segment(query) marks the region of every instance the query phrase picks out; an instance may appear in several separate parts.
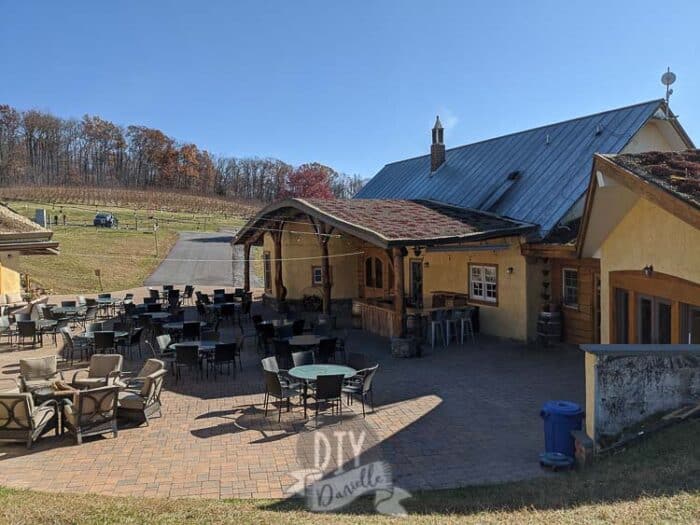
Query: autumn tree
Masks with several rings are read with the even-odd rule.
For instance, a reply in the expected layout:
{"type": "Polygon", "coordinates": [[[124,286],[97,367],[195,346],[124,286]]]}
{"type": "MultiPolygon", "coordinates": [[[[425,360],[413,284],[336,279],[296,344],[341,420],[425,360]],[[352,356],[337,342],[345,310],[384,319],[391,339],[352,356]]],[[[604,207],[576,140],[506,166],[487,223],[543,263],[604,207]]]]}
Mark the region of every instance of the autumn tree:
{"type": "Polygon", "coordinates": [[[333,198],[333,193],[331,187],[331,177],[333,170],[326,166],[316,163],[302,164],[287,175],[286,188],[286,196],[290,197],[329,198],[333,198]]]}

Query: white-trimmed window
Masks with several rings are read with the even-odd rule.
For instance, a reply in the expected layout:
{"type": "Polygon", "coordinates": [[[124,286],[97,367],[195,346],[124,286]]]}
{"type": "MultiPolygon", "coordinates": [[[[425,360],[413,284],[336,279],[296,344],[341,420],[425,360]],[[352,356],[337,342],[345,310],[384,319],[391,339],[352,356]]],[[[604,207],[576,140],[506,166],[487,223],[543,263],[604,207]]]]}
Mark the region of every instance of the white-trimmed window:
{"type": "Polygon", "coordinates": [[[323,276],[322,267],[320,266],[313,266],[312,269],[312,286],[318,286],[323,284],[323,276]]]}
{"type": "Polygon", "coordinates": [[[562,271],[562,300],[565,306],[574,307],[578,307],[578,270],[571,268],[564,268],[562,271]]]}
{"type": "Polygon", "coordinates": [[[470,299],[494,304],[498,302],[498,273],[496,265],[488,265],[470,264],[469,283],[469,291],[470,299]]]}

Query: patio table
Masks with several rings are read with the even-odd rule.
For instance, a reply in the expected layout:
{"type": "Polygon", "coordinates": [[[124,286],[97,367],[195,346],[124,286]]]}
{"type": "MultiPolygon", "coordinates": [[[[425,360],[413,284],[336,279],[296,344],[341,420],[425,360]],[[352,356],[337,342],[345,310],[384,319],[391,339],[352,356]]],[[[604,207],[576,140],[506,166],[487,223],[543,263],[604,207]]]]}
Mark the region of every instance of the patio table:
{"type": "Polygon", "coordinates": [[[170,313],[160,311],[162,312],[144,312],[140,313],[137,315],[133,316],[134,319],[138,319],[140,315],[149,316],[153,321],[159,320],[163,320],[168,318],[172,315],[170,313]]]}
{"type": "Polygon", "coordinates": [[[62,315],[75,316],[88,308],[85,306],[68,306],[64,307],[62,306],[58,306],[51,309],[52,313],[62,315]]]}
{"type": "MultiPolygon", "coordinates": [[[[121,339],[129,336],[129,332],[123,331],[114,331],[114,338],[117,339],[121,339]]],[[[95,336],[95,332],[84,332],[83,334],[79,334],[83,337],[90,340],[94,340],[95,336]]]]}
{"type": "Polygon", "coordinates": [[[289,338],[289,342],[290,346],[307,347],[311,347],[319,345],[320,341],[325,338],[320,336],[311,334],[307,334],[303,335],[299,335],[289,338]]]}
{"type": "Polygon", "coordinates": [[[347,379],[355,376],[357,371],[350,367],[342,365],[326,364],[312,364],[310,365],[302,365],[292,368],[287,372],[290,376],[303,381],[304,417],[307,418],[307,402],[308,382],[317,380],[318,376],[323,375],[338,375],[342,374],[347,379]]]}
{"type": "Polygon", "coordinates": [[[192,341],[180,342],[171,344],[169,347],[175,349],[181,346],[197,345],[200,354],[206,354],[212,352],[216,348],[217,341],[201,340],[194,340],[192,341]]]}
{"type": "MultiPolygon", "coordinates": [[[[169,331],[182,331],[184,323],[181,321],[174,321],[176,322],[172,322],[164,323],[162,326],[164,330],[169,331]]],[[[203,321],[200,321],[200,327],[204,327],[207,323],[203,321]]]]}

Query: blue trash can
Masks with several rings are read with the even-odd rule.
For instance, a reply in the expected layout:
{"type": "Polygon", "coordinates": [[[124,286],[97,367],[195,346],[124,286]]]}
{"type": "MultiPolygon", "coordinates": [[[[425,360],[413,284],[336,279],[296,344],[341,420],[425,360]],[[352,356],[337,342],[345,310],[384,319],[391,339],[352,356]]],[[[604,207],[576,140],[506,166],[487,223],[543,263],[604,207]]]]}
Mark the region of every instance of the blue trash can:
{"type": "Polygon", "coordinates": [[[567,401],[549,401],[542,406],[540,414],[544,422],[545,448],[547,453],[559,453],[574,458],[574,440],[571,435],[571,431],[581,429],[584,416],[584,412],[579,404],[567,401]]]}

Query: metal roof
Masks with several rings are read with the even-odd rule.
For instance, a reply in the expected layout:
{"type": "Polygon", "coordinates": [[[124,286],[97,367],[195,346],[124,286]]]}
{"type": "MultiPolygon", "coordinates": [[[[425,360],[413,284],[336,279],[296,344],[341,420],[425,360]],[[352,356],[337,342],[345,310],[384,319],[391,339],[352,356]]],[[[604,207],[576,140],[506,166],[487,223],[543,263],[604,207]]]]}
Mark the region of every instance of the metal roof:
{"type": "Polygon", "coordinates": [[[540,226],[540,235],[545,236],[586,192],[594,153],[619,153],[664,102],[660,99],[544,126],[446,150],[445,163],[430,174],[430,154],[388,164],[373,177],[357,194],[354,198],[371,199],[426,199],[439,201],[462,207],[478,209],[540,226]],[[518,171],[515,181],[508,178],[518,171]]]}

